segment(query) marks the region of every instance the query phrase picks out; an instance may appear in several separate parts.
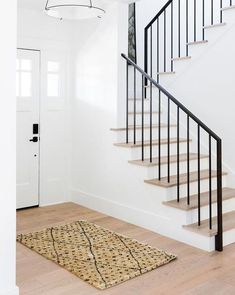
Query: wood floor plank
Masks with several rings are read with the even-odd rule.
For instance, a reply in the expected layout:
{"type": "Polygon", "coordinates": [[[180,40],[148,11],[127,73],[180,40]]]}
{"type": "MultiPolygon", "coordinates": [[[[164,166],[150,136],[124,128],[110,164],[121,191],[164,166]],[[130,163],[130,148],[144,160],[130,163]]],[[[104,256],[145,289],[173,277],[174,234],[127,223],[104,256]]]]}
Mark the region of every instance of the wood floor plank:
{"type": "MultiPolygon", "coordinates": [[[[235,285],[234,281],[235,273],[235,267],[233,262],[235,255],[235,244],[224,248],[224,252],[220,253],[215,252],[210,254],[187,245],[157,234],[139,227],[94,211],[72,203],[64,204],[40,208],[25,210],[17,212],[17,233],[28,232],[44,228],[53,225],[67,223],[80,219],[84,219],[95,223],[99,225],[136,239],[141,242],[147,243],[154,247],[160,248],[176,254],[179,258],[173,263],[109,289],[102,291],[103,295],[167,295],[196,294],[200,295],[209,294],[234,294],[235,285]],[[219,289],[222,293],[217,293],[219,289]]],[[[101,294],[101,291],[97,290],[59,266],[21,245],[17,244],[17,284],[20,288],[20,295],[96,295],[101,294]]]]}

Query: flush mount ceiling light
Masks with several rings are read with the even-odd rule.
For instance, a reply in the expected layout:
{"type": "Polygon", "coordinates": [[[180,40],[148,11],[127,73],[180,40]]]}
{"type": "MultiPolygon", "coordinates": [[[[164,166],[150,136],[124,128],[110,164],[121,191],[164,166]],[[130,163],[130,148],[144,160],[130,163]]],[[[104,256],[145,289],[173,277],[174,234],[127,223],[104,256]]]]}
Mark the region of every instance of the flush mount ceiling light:
{"type": "Polygon", "coordinates": [[[105,10],[97,5],[96,5],[94,0],[47,0],[45,8],[45,11],[49,16],[54,17],[60,19],[75,20],[79,19],[100,18],[104,15],[105,11],[105,10]]]}

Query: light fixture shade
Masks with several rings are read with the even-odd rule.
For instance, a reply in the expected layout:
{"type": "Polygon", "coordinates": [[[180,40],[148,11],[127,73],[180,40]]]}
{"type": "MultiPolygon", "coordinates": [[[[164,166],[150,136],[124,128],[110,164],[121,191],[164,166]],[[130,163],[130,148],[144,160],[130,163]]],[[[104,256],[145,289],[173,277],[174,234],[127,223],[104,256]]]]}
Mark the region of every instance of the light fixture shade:
{"type": "Polygon", "coordinates": [[[46,6],[45,7],[45,11],[49,16],[54,17],[60,19],[75,20],[79,19],[100,18],[104,15],[105,11],[101,5],[101,4],[96,3],[99,1],[91,0],[47,0],[46,6]]]}

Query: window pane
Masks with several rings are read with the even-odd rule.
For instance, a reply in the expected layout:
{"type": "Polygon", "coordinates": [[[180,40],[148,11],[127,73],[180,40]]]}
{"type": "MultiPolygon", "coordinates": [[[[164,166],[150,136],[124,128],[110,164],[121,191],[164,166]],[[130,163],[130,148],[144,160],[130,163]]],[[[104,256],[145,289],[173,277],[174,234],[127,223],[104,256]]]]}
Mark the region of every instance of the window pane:
{"type": "Polygon", "coordinates": [[[26,71],[31,71],[32,67],[32,63],[31,60],[26,59],[22,59],[21,62],[21,70],[26,71]]]}
{"type": "Polygon", "coordinates": [[[47,95],[51,97],[58,97],[59,95],[59,75],[57,74],[48,74],[48,91],[47,95]]]}
{"type": "Polygon", "coordinates": [[[21,96],[26,97],[30,97],[31,95],[31,82],[32,84],[31,79],[32,81],[31,73],[23,72],[21,72],[21,96]]]}
{"type": "Polygon", "coordinates": [[[16,96],[18,97],[20,95],[19,84],[19,79],[20,75],[17,71],[16,78],[16,96]]]}
{"type": "Polygon", "coordinates": [[[60,63],[56,62],[49,61],[48,64],[48,72],[58,72],[59,70],[59,64],[60,63]]]}

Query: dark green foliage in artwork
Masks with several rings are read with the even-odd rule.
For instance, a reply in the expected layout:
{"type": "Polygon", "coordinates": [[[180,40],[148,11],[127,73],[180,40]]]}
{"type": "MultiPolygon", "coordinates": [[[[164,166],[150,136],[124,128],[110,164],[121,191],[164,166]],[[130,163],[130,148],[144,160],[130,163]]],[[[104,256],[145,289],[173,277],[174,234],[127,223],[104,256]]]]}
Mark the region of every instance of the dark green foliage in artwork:
{"type": "Polygon", "coordinates": [[[129,24],[128,41],[128,55],[131,60],[135,62],[136,62],[136,22],[135,7],[135,3],[129,5],[129,24]]]}

